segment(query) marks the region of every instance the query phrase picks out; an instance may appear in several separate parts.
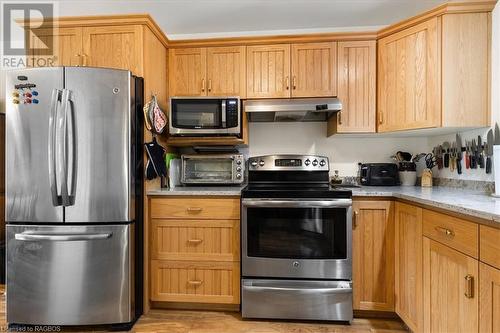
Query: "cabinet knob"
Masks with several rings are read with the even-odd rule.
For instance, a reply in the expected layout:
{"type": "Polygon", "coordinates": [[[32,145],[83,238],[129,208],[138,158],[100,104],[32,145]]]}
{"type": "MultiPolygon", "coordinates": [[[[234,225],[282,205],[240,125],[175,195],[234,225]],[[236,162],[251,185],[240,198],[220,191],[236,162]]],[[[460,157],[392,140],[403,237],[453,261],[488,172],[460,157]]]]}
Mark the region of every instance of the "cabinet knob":
{"type": "Polygon", "coordinates": [[[187,212],[194,213],[198,213],[202,211],[204,209],[200,207],[189,207],[185,210],[187,210],[187,212]]]}
{"type": "Polygon", "coordinates": [[[292,87],[295,91],[296,87],[296,76],[293,76],[292,83],[292,87]]]}
{"type": "Polygon", "coordinates": [[[337,120],[338,118],[338,124],[341,125],[342,125],[342,115],[340,110],[337,114],[338,116],[337,120]]]}
{"type": "Polygon", "coordinates": [[[188,283],[189,285],[196,286],[200,286],[203,282],[204,281],[198,280],[189,280],[188,283]]]}
{"type": "Polygon", "coordinates": [[[384,120],[383,113],[381,110],[379,113],[379,124],[383,124],[384,120]]]}
{"type": "Polygon", "coordinates": [[[208,92],[211,92],[212,88],[212,81],[210,78],[208,81],[208,92]]]}
{"type": "Polygon", "coordinates": [[[466,291],[464,294],[466,297],[470,299],[474,297],[474,277],[471,275],[469,274],[465,276],[466,286],[466,291]]]}
{"type": "Polygon", "coordinates": [[[289,76],[286,76],[285,83],[286,81],[286,90],[289,90],[290,82],[289,76]]]}
{"type": "Polygon", "coordinates": [[[201,84],[201,91],[204,92],[205,92],[205,79],[202,79],[201,84]]]}
{"type": "Polygon", "coordinates": [[[353,229],[356,229],[357,225],[357,221],[359,214],[359,212],[358,211],[354,211],[353,222],[353,229]]]}
{"type": "Polygon", "coordinates": [[[439,232],[444,234],[445,235],[450,237],[454,237],[454,231],[446,228],[437,226],[436,228],[435,226],[435,230],[439,232]]]}

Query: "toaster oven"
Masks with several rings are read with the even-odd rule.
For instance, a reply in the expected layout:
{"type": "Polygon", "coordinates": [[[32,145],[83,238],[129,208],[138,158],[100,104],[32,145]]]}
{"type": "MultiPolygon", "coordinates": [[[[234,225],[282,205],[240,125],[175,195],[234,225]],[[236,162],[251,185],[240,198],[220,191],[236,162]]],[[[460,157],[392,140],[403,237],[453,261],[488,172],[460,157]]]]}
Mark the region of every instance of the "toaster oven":
{"type": "Polygon", "coordinates": [[[181,183],[188,185],[204,185],[202,184],[222,185],[241,184],[244,180],[245,163],[243,155],[239,154],[191,154],[191,155],[181,155],[182,164],[181,183]]]}
{"type": "Polygon", "coordinates": [[[394,186],[400,184],[399,179],[398,166],[393,163],[371,163],[367,164],[362,164],[360,172],[361,179],[360,181],[362,185],[369,186],[394,186]]]}

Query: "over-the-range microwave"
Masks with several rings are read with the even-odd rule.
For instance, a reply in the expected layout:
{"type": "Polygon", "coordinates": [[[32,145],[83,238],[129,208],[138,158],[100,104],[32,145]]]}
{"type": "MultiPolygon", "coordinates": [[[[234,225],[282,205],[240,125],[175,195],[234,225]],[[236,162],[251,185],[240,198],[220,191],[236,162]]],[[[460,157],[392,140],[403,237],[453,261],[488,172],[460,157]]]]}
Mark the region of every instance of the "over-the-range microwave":
{"type": "Polygon", "coordinates": [[[241,118],[240,97],[170,97],[170,118],[169,125],[170,135],[191,136],[238,136],[241,132],[241,118]]]}

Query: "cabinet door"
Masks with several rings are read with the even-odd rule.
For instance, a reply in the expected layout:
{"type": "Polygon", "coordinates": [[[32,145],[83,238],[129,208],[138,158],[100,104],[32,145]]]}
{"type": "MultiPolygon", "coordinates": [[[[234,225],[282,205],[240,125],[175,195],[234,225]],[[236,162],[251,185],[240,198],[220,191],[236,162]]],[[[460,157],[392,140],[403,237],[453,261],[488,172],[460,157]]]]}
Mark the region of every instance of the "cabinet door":
{"type": "Polygon", "coordinates": [[[170,96],[207,96],[206,68],[207,62],[206,48],[186,48],[184,49],[171,49],[169,53],[169,92],[170,96]]]}
{"type": "Polygon", "coordinates": [[[394,242],[393,201],[353,201],[354,219],[353,242],[353,305],[355,310],[367,310],[394,311],[394,242]]]}
{"type": "Polygon", "coordinates": [[[55,28],[51,29],[37,29],[36,34],[30,34],[28,28],[26,32],[30,35],[25,36],[30,39],[29,62],[30,67],[61,66],[78,66],[83,64],[82,47],[82,28],[55,28]],[[49,39],[53,38],[53,55],[43,55],[38,49],[42,49],[46,45],[50,45],[49,39]]]}
{"type": "Polygon", "coordinates": [[[336,133],[374,133],[376,130],[376,41],[353,41],[351,42],[338,42],[338,96],[342,103],[342,111],[338,113],[336,117],[331,117],[332,121],[336,121],[336,133]]]}
{"type": "Polygon", "coordinates": [[[290,97],[290,45],[286,44],[276,44],[278,45],[247,46],[247,98],[283,98],[290,97]]]}
{"type": "Polygon", "coordinates": [[[479,303],[480,307],[479,312],[480,317],[479,324],[479,331],[482,333],[489,333],[500,332],[500,270],[497,269],[485,264],[480,263],[480,284],[479,288],[480,292],[480,298],[479,303]]]}
{"type": "Polygon", "coordinates": [[[131,25],[129,26],[115,26],[87,27],[83,28],[83,56],[84,66],[95,67],[103,67],[130,70],[134,75],[143,76],[143,27],[140,25],[131,25]]]}
{"type": "Polygon", "coordinates": [[[475,259],[428,238],[424,236],[423,243],[424,283],[423,287],[424,293],[424,332],[478,332],[478,261],[475,259]]]}
{"type": "Polygon", "coordinates": [[[246,60],[245,46],[238,46],[234,47],[223,47],[207,48],[207,71],[208,85],[207,87],[209,96],[239,96],[244,98],[246,93],[246,81],[245,77],[246,71],[246,60]]]}
{"type": "Polygon", "coordinates": [[[378,132],[435,127],[440,126],[440,67],[439,50],[438,19],[434,18],[420,24],[379,40],[378,59],[378,132]]]}
{"type": "Polygon", "coordinates": [[[292,44],[292,97],[310,97],[333,96],[337,95],[337,81],[336,72],[337,46],[337,42],[326,42],[324,43],[314,43],[292,44]]]}
{"type": "Polygon", "coordinates": [[[402,203],[397,202],[395,206],[395,226],[396,230],[395,241],[395,302],[396,312],[404,321],[411,330],[415,332],[421,332],[423,328],[422,300],[423,296],[422,287],[423,270],[422,261],[422,209],[418,207],[402,203]]]}

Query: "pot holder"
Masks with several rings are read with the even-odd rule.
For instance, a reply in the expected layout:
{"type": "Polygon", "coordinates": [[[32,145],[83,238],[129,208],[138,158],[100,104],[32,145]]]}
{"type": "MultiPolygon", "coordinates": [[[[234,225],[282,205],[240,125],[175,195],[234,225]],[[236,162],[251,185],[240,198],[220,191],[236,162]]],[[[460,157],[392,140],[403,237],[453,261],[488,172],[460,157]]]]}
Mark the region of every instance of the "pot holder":
{"type": "Polygon", "coordinates": [[[161,134],[164,130],[168,122],[167,116],[165,114],[160,108],[158,104],[156,95],[153,95],[150,101],[146,103],[143,109],[146,126],[148,129],[154,133],[161,134]]]}
{"type": "Polygon", "coordinates": [[[165,162],[164,157],[166,150],[162,146],[158,144],[158,143],[155,137],[152,142],[145,143],[145,147],[148,158],[148,162],[146,166],[146,178],[149,180],[156,178],[158,176],[163,177],[167,177],[167,170],[165,162]]]}

